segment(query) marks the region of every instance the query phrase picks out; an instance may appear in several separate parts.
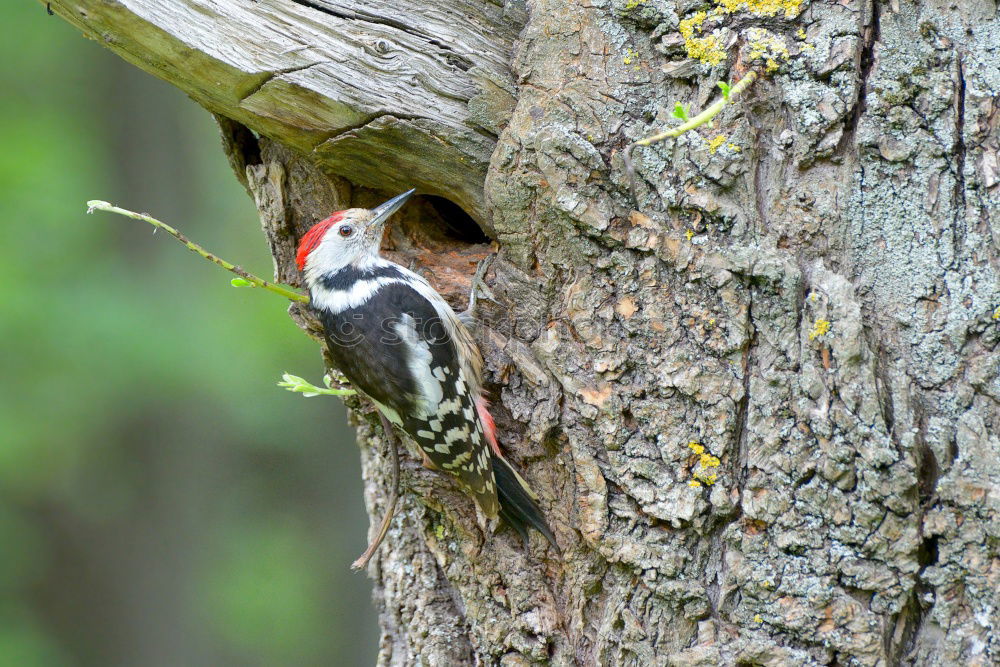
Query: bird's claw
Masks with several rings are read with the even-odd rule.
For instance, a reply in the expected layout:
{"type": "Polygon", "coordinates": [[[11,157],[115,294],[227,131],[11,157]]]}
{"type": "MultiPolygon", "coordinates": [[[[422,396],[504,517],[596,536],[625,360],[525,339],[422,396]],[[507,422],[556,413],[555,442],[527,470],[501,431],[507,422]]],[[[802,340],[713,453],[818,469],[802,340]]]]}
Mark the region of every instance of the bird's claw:
{"type": "Polygon", "coordinates": [[[480,294],[487,300],[497,303],[496,297],[486,284],[484,278],[496,256],[492,254],[486,256],[479,264],[471,282],[469,302],[467,309],[458,315],[459,319],[466,325],[472,324],[475,320],[474,313],[478,298],[480,294]]]}

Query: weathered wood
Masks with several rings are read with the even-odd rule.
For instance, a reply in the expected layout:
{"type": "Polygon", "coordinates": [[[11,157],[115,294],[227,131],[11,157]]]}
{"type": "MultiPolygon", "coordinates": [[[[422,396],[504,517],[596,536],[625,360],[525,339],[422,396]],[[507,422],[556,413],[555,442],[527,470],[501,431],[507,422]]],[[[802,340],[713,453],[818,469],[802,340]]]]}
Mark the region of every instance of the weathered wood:
{"type": "Polygon", "coordinates": [[[498,109],[510,111],[514,102],[508,65],[520,15],[477,0],[459,0],[440,6],[412,0],[397,2],[270,1],[228,0],[54,0],[51,9],[137,66],[183,89],[205,107],[313,157],[333,173],[349,176],[352,182],[389,192],[416,186],[420,192],[443,196],[457,203],[485,227],[488,223],[481,192],[497,129],[498,109]]]}

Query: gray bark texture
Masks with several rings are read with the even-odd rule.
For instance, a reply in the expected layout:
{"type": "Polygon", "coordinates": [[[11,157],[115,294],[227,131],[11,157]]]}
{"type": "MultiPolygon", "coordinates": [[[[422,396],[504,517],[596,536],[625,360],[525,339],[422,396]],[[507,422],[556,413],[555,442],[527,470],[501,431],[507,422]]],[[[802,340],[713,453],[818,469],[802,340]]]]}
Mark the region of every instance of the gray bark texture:
{"type": "MultiPolygon", "coordinates": [[[[754,0],[710,18],[691,38],[715,33],[728,58],[714,69],[691,58],[681,22],[717,5],[679,0],[531,0],[527,5],[476,0],[53,0],[51,9],[130,61],[180,87],[219,118],[232,164],[258,204],[279,280],[296,283],[292,254],[299,234],[334,209],[368,205],[415,185],[421,194],[386,240],[390,255],[421,270],[459,308],[478,259],[496,253],[487,281],[496,301],[481,301],[476,332],[487,361],[487,382],[503,445],[536,490],[564,553],[561,558],[535,534],[524,548],[509,531],[482,530],[470,501],[444,477],[406,460],[402,509],[370,570],[382,629],[379,664],[734,665],[1000,665],[1000,227],[1000,21],[994,1],[914,2],[754,0]],[[630,182],[623,158],[629,143],[669,125],[676,101],[700,110],[718,96],[717,80],[736,80],[748,69],[763,30],[782,39],[790,52],[708,127],[634,152],[635,178],[630,182]],[[464,217],[446,199],[464,210],[493,241],[454,231],[464,217]]],[[[355,401],[368,508],[376,525],[383,509],[389,472],[376,418],[355,401]]],[[[293,310],[296,321],[315,335],[309,312],[293,310]]]]}

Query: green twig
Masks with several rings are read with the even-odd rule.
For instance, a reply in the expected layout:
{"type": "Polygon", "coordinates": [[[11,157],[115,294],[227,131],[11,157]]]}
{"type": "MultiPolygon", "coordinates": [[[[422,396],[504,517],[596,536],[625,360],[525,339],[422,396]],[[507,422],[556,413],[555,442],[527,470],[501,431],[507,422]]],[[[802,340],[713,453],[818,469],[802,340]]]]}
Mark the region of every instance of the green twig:
{"type": "Polygon", "coordinates": [[[737,83],[728,88],[728,94],[724,88],[722,97],[700,113],[678,126],[652,136],[636,141],[634,145],[647,146],[671,137],[676,137],[707,123],[720,113],[724,106],[742,93],[757,77],[756,72],[751,70],[737,83]]]}
{"type": "Polygon", "coordinates": [[[88,209],[87,213],[91,213],[95,210],[107,211],[145,222],[165,231],[183,244],[189,249],[206,259],[239,276],[246,282],[233,281],[234,286],[247,285],[265,289],[293,301],[305,303],[310,301],[308,296],[264,280],[229,262],[208,251],[201,246],[191,241],[176,229],[148,215],[135,212],[115,206],[107,202],[99,200],[92,200],[87,202],[88,209]]]}
{"type": "Polygon", "coordinates": [[[635,174],[631,156],[633,149],[637,146],[648,146],[654,143],[670,138],[675,138],[687,132],[707,123],[720,113],[725,106],[730,103],[750,86],[758,77],[757,72],[751,70],[737,83],[731,86],[720,82],[719,86],[722,91],[722,97],[714,103],[695,116],[688,118],[687,112],[682,105],[677,104],[674,111],[674,116],[686,120],[682,124],[660,133],[639,140],[629,145],[624,154],[624,162],[633,198],[636,198],[635,174]]]}

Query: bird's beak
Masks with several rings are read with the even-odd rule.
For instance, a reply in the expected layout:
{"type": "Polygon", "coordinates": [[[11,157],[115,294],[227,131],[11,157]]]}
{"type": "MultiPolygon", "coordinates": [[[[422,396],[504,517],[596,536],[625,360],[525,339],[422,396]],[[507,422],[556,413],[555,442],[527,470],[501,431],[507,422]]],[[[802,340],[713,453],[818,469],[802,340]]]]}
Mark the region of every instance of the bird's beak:
{"type": "Polygon", "coordinates": [[[415,189],[412,189],[383,203],[372,210],[372,217],[369,222],[369,226],[382,226],[388,218],[405,204],[409,197],[414,193],[415,189]]]}

